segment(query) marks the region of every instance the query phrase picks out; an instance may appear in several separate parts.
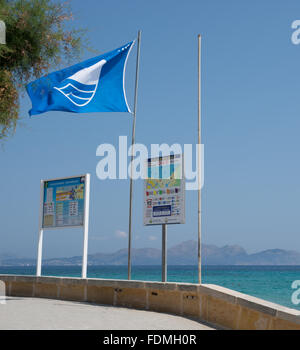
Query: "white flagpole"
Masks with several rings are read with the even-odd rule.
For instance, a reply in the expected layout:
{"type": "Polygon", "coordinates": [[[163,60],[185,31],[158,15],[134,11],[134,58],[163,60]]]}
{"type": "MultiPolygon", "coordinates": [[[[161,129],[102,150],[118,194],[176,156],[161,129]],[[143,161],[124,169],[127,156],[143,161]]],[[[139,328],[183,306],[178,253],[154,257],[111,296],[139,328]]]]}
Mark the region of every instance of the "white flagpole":
{"type": "Polygon", "coordinates": [[[201,241],[201,186],[201,177],[200,179],[201,171],[200,166],[201,154],[200,150],[201,140],[201,35],[198,35],[198,143],[199,147],[198,152],[198,283],[201,284],[202,282],[202,265],[201,246],[202,248],[201,241]]]}
{"type": "Polygon", "coordinates": [[[138,31],[137,50],[136,71],[135,86],[134,105],[133,116],[132,139],[132,149],[131,147],[132,153],[131,160],[130,183],[130,190],[129,213],[129,219],[128,242],[128,280],[132,279],[131,278],[131,252],[132,230],[132,208],[133,186],[133,182],[132,178],[133,166],[132,162],[134,157],[133,156],[134,152],[135,136],[136,117],[137,105],[138,80],[139,72],[140,50],[141,35],[141,32],[140,30],[138,31]]]}
{"type": "Polygon", "coordinates": [[[84,214],[84,232],[83,247],[82,268],[82,278],[85,279],[87,278],[87,273],[88,253],[88,241],[89,221],[89,212],[90,192],[90,174],[86,174],[85,179],[85,193],[84,214]]]}

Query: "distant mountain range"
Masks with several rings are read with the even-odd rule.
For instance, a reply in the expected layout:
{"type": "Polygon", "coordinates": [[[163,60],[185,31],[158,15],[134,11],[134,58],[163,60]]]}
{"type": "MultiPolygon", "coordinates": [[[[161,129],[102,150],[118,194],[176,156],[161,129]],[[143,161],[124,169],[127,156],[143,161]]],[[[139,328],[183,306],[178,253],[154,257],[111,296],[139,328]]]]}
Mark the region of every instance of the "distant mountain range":
{"type": "MultiPolygon", "coordinates": [[[[245,249],[237,245],[229,245],[222,247],[218,247],[214,245],[208,245],[204,244],[202,247],[202,263],[205,265],[300,265],[300,253],[295,251],[290,251],[279,249],[274,249],[266,250],[253,254],[248,254],[245,249]]],[[[197,242],[189,240],[177,245],[168,250],[167,260],[169,265],[197,265],[197,242]]],[[[122,249],[112,253],[102,253],[90,254],[88,257],[88,265],[127,265],[127,249],[122,249]]],[[[143,248],[139,249],[132,249],[132,265],[157,265],[161,264],[161,250],[153,248],[143,248]]],[[[35,259],[21,258],[7,255],[0,255],[0,266],[29,266],[37,264],[35,259]]],[[[47,259],[43,261],[43,265],[81,265],[81,255],[68,258],[61,258],[47,259]]]]}

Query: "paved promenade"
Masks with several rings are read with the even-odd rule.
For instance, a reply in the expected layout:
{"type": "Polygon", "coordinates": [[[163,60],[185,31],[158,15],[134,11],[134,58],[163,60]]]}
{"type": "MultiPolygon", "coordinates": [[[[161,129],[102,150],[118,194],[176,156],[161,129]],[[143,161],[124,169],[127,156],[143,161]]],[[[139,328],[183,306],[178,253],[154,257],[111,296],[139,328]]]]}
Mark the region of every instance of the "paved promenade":
{"type": "Polygon", "coordinates": [[[160,313],[108,306],[85,303],[35,298],[9,297],[4,304],[0,304],[0,330],[37,330],[41,329],[50,330],[59,330],[63,329],[70,330],[74,329],[87,330],[137,330],[141,329],[150,330],[207,330],[212,328],[198,322],[183,317],[160,313]]]}

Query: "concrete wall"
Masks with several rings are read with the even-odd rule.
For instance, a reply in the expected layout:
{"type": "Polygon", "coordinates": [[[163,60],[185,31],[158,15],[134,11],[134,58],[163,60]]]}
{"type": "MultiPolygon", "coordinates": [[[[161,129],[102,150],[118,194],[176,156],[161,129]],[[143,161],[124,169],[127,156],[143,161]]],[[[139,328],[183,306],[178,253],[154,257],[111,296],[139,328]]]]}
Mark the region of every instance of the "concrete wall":
{"type": "Polygon", "coordinates": [[[272,303],[218,286],[209,284],[203,285],[175,283],[167,283],[135,281],[92,279],[44,277],[7,275],[0,275],[0,281],[5,282],[7,296],[36,297],[88,302],[168,313],[195,318],[223,328],[234,329],[259,330],[280,330],[295,329],[300,330],[300,312],[296,310],[277,305],[272,303]]]}

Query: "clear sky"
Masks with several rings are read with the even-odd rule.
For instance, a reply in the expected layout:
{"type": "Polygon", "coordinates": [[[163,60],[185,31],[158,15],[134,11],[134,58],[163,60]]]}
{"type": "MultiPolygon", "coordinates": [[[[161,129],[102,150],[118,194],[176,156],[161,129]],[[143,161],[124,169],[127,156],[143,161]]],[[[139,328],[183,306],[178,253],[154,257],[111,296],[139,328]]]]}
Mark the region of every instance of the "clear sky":
{"type": "MultiPolygon", "coordinates": [[[[202,134],[205,147],[205,183],[203,191],[203,242],[217,245],[240,244],[250,252],[271,248],[300,250],[300,217],[299,213],[300,175],[299,153],[300,149],[300,45],[293,45],[291,41],[293,20],[300,19],[300,1],[189,0],[182,2],[171,0],[158,1],[122,0],[72,0],[71,4],[74,12],[74,26],[87,27],[90,44],[99,54],[114,49],[135,38],[138,30],[142,30],[141,58],[136,137],[136,141],[148,145],[152,143],[197,143],[197,33],[203,34],[203,83],[202,134]]],[[[96,155],[97,145],[104,143],[118,144],[118,137],[123,134],[131,137],[132,117],[127,113],[78,114],[51,112],[29,119],[27,112],[32,106],[26,94],[21,100],[21,122],[14,137],[8,140],[0,152],[1,165],[0,180],[0,253],[8,252],[35,258],[37,246],[40,179],[91,173],[91,199],[89,253],[108,252],[127,247],[129,184],[127,180],[101,181],[96,177],[96,166],[100,159],[96,155]]],[[[143,227],[143,181],[134,182],[133,233],[133,248],[146,247],[161,247],[161,227],[143,227]]],[[[81,255],[82,234],[80,230],[45,231],[44,257],[81,255]]],[[[168,232],[168,247],[186,240],[197,239],[197,192],[187,192],[186,211],[186,224],[170,226],[168,232]]],[[[135,54],[134,49],[128,61],[126,82],[129,104],[133,105],[135,54]]],[[[82,59],[92,57],[94,53],[84,52],[82,59]]]]}

